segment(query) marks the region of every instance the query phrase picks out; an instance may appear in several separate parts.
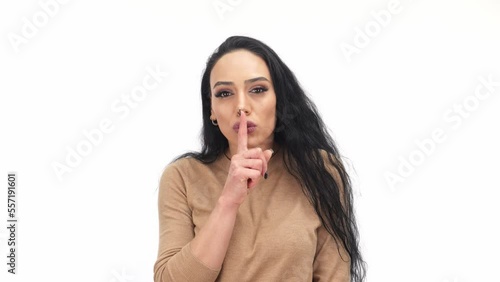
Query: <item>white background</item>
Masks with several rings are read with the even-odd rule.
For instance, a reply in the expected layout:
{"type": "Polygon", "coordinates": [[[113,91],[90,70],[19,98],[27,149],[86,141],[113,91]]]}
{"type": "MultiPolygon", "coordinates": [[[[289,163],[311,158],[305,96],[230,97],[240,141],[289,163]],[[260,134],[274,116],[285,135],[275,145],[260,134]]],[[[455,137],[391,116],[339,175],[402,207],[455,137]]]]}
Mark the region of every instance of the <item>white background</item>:
{"type": "Polygon", "coordinates": [[[368,282],[430,281],[443,282],[500,281],[497,269],[500,262],[499,200],[500,116],[500,3],[494,0],[446,1],[396,1],[397,10],[382,28],[374,20],[374,13],[387,9],[389,1],[265,1],[261,0],[181,1],[69,1],[58,6],[44,24],[42,1],[3,1],[0,5],[0,57],[1,191],[0,208],[3,227],[7,220],[6,178],[9,171],[18,172],[18,275],[7,274],[7,228],[0,228],[0,281],[152,281],[158,241],[157,200],[158,179],[166,165],[176,156],[189,150],[198,150],[201,124],[200,81],[205,62],[214,49],[229,35],[247,35],[262,40],[273,48],[294,72],[319,109],[349,164],[356,190],[355,200],[364,257],[368,264],[368,282]],[[66,164],[67,152],[86,140],[83,132],[97,129],[105,118],[112,122],[113,130],[59,180],[53,168],[53,163],[66,164]],[[112,105],[142,83],[148,67],[170,73],[125,117],[112,110],[112,105]],[[342,44],[356,45],[355,41],[367,28],[372,30],[369,41],[349,57],[341,49],[342,44]],[[479,100],[473,97],[481,79],[490,76],[497,84],[486,98],[479,100]],[[429,139],[435,130],[442,130],[441,142],[427,145],[427,155],[416,143],[429,139]],[[405,161],[413,161],[413,170],[402,174],[397,171],[405,161]],[[26,22],[38,23],[37,31],[22,35],[26,22]],[[469,102],[464,117],[453,111],[455,105],[462,105],[469,102]],[[230,10],[219,12],[213,6],[218,3],[229,3],[230,10]],[[391,173],[402,177],[392,186],[385,177],[391,173]],[[25,41],[12,44],[12,37],[25,41]]]}

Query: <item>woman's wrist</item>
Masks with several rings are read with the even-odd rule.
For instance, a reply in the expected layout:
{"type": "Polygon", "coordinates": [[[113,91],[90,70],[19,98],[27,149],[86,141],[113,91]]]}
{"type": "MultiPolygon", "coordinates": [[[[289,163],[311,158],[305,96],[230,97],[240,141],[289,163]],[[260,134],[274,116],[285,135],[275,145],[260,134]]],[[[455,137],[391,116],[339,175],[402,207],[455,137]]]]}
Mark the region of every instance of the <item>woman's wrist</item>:
{"type": "Polygon", "coordinates": [[[219,208],[226,212],[237,212],[239,208],[240,204],[236,203],[232,200],[231,200],[227,197],[223,195],[221,195],[218,200],[217,202],[217,206],[219,206],[219,208]]]}

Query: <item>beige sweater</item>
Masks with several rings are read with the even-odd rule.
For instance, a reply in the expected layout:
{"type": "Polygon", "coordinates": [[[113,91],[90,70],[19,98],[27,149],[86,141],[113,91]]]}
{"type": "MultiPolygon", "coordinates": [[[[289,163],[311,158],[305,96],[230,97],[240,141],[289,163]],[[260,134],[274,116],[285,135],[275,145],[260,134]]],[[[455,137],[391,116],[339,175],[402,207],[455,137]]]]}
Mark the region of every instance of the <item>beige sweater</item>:
{"type": "Polygon", "coordinates": [[[169,165],[165,170],[160,181],[158,204],[159,210],[159,229],[160,233],[158,257],[154,267],[154,282],[180,281],[199,282],[203,281],[285,281],[289,282],[300,281],[349,281],[349,268],[348,255],[343,248],[339,250],[335,242],[322,226],[314,209],[302,191],[296,179],[286,171],[283,162],[283,153],[278,151],[271,159],[268,166],[269,179],[262,179],[240,207],[227,253],[221,269],[210,269],[194,257],[190,250],[190,242],[203,226],[215,205],[225,183],[230,162],[225,156],[219,157],[214,163],[206,165],[192,158],[181,159],[169,165]]]}

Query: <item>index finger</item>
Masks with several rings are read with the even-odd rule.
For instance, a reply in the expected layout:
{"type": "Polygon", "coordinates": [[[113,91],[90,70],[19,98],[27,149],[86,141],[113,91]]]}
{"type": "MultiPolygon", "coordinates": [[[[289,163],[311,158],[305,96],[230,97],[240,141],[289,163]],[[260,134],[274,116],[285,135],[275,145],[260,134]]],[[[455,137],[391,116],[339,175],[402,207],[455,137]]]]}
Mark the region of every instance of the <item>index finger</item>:
{"type": "Polygon", "coordinates": [[[248,140],[247,131],[247,124],[246,115],[244,111],[241,111],[239,128],[238,133],[238,153],[240,153],[248,150],[247,145],[248,140]]]}

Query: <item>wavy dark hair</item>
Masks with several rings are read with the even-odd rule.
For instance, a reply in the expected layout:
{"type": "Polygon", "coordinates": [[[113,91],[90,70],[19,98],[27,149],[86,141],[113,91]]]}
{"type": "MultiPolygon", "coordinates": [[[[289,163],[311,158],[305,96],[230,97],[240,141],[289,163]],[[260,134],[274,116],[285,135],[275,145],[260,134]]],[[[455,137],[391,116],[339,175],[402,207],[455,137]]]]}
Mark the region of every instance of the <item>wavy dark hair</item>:
{"type": "Polygon", "coordinates": [[[274,140],[284,152],[284,159],[287,170],[299,181],[305,194],[309,199],[325,228],[333,237],[338,244],[338,239],[349,255],[350,263],[351,281],[361,281],[365,279],[366,268],[359,249],[359,235],[353,208],[353,193],[351,183],[336,146],[319,114],[315,105],[307,96],[299,84],[294,74],[271,48],[259,40],[243,36],[231,36],[224,41],[208,59],[202,78],[201,89],[202,108],[203,114],[202,147],[201,152],[190,152],[179,156],[176,160],[186,157],[192,157],[204,163],[212,163],[229,147],[228,141],[218,128],[212,125],[210,118],[211,106],[210,74],[215,64],[221,57],[230,52],[243,49],[247,50],[260,57],[265,61],[270,73],[276,96],[276,124],[274,134],[274,140]],[[328,167],[332,166],[337,170],[341,183],[337,182],[328,167]],[[325,162],[325,151],[328,158],[325,162]]]}

